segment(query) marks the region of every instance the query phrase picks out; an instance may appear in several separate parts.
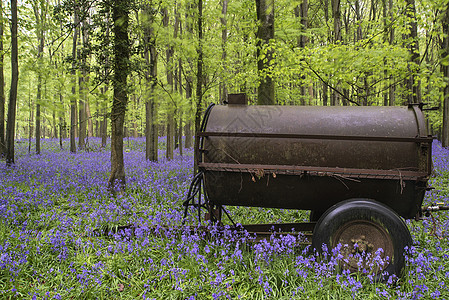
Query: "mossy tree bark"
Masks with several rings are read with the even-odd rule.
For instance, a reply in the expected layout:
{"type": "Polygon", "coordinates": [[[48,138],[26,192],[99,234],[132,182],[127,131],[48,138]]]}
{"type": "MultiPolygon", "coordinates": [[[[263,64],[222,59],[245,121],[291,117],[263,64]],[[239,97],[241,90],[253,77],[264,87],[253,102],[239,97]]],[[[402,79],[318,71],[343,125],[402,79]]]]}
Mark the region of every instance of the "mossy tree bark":
{"type": "Polygon", "coordinates": [[[111,171],[108,183],[109,188],[124,188],[126,183],[125,176],[123,149],[124,127],[124,122],[128,98],[127,83],[127,79],[129,72],[129,64],[130,44],[128,35],[129,15],[129,2],[126,0],[115,0],[113,3],[113,24],[114,38],[113,45],[114,57],[113,100],[111,112],[111,171]]]}

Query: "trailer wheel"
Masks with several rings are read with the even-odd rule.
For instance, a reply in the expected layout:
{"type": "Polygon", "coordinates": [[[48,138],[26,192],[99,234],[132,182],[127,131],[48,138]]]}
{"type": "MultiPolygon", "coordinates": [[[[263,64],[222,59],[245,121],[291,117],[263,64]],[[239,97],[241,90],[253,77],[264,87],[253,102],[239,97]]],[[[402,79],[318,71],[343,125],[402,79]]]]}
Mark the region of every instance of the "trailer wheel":
{"type": "Polygon", "coordinates": [[[411,235],[404,221],[395,211],[383,204],[369,199],[350,199],[339,203],[328,209],[321,217],[317,223],[313,234],[312,245],[319,253],[323,252],[323,243],[329,251],[340,245],[340,252],[343,256],[339,261],[340,267],[344,270],[349,270],[351,273],[364,270],[374,273],[376,280],[384,280],[393,274],[399,276],[404,265],[404,248],[412,244],[411,235]]]}

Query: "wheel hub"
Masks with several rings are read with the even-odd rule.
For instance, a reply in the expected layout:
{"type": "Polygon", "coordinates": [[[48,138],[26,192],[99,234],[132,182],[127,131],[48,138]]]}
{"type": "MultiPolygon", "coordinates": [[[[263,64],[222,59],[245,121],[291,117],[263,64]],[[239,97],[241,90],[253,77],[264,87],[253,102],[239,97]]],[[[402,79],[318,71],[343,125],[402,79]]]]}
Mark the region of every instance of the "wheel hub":
{"type": "Polygon", "coordinates": [[[342,226],[336,231],[332,241],[332,248],[341,243],[341,253],[343,257],[339,265],[344,269],[353,272],[361,271],[362,269],[379,274],[386,268],[393,259],[394,251],[393,243],[389,233],[378,223],[368,220],[355,220],[349,222],[342,226]]]}

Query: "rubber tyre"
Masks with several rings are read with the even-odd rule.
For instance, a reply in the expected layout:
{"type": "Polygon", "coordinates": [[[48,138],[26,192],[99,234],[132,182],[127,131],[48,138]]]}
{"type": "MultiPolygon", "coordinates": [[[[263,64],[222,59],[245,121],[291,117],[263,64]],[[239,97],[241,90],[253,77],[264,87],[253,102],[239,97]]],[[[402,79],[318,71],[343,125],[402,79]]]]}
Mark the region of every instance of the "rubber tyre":
{"type": "Polygon", "coordinates": [[[364,222],[371,223],[387,233],[387,240],[392,242],[392,248],[393,256],[387,266],[380,272],[376,276],[376,280],[386,280],[391,275],[400,276],[405,263],[404,254],[404,247],[412,245],[412,239],[409,231],[403,219],[397,213],[387,206],[374,200],[360,198],[356,199],[349,199],[341,202],[333,206],[326,211],[317,222],[313,233],[312,246],[318,253],[322,253],[322,245],[326,245],[329,251],[337,246],[339,242],[335,241],[335,235],[346,226],[355,222],[364,222]]]}

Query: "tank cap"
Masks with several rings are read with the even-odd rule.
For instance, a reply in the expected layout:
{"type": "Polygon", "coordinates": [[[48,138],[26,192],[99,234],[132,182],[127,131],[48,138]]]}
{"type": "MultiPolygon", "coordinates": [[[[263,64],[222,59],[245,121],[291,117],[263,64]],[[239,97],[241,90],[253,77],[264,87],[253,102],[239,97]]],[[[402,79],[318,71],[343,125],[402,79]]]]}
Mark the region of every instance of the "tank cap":
{"type": "Polygon", "coordinates": [[[236,93],[234,94],[228,94],[227,100],[227,104],[232,105],[247,105],[248,100],[246,94],[244,93],[236,93]]]}

